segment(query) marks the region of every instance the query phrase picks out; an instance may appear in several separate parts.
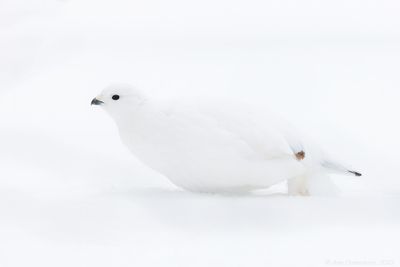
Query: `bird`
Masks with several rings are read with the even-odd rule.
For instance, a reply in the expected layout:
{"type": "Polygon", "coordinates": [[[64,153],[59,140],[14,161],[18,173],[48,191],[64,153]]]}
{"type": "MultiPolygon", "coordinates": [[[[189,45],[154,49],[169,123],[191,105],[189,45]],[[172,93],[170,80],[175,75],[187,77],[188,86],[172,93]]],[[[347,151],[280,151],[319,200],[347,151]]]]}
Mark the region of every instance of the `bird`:
{"type": "Polygon", "coordinates": [[[208,193],[246,193],[268,188],[272,186],[286,181],[288,194],[302,196],[334,194],[338,191],[329,174],[333,172],[361,177],[359,172],[352,170],[329,156],[317,146],[308,141],[289,123],[270,111],[258,109],[253,105],[209,97],[192,103],[178,99],[174,100],[150,97],[143,91],[128,84],[113,84],[108,86],[91,101],[91,105],[99,106],[109,114],[115,122],[122,142],[139,160],[152,169],[168,178],[176,186],[188,191],[208,193]]]}

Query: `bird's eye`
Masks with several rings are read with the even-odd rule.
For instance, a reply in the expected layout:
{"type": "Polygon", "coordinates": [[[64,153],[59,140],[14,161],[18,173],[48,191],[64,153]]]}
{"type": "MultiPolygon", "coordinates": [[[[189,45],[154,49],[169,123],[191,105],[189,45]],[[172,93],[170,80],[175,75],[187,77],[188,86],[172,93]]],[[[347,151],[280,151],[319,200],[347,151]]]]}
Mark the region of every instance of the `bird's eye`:
{"type": "Polygon", "coordinates": [[[118,95],[113,95],[112,98],[113,100],[117,100],[121,97],[118,95]]]}

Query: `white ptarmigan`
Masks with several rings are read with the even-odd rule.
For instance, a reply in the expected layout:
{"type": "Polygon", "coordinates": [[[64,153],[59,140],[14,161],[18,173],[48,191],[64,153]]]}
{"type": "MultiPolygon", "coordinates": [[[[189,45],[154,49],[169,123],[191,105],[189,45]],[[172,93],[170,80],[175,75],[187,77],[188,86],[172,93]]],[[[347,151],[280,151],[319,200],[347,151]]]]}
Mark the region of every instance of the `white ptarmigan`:
{"type": "Polygon", "coordinates": [[[174,184],[187,190],[201,192],[245,192],[266,188],[286,180],[288,181],[288,193],[294,195],[303,195],[332,193],[334,186],[327,174],[332,171],[360,176],[360,173],[352,171],[328,157],[316,147],[309,144],[285,122],[271,113],[258,110],[252,106],[247,106],[242,103],[236,105],[231,102],[207,101],[189,105],[184,102],[157,101],[150,99],[139,90],[128,85],[114,85],[106,88],[102,93],[92,100],[91,104],[103,107],[116,122],[122,141],[136,157],[151,168],[166,176],[174,184]]]}

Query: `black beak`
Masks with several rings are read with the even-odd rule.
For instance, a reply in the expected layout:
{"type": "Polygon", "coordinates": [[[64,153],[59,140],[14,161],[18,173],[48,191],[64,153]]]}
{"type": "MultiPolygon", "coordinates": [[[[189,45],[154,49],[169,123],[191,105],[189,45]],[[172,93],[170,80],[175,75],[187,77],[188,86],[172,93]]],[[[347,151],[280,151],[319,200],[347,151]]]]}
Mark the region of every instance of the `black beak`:
{"type": "Polygon", "coordinates": [[[104,103],[103,101],[99,100],[96,98],[95,98],[91,101],[91,105],[100,105],[104,103]]]}

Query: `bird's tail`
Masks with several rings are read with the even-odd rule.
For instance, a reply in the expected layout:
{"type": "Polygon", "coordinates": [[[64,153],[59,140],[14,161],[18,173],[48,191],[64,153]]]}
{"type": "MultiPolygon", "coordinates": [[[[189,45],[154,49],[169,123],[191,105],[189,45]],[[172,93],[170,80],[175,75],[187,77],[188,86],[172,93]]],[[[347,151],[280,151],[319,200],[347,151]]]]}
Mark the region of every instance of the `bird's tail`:
{"type": "Polygon", "coordinates": [[[354,175],[360,177],[358,176],[362,176],[362,174],[358,172],[354,171],[348,170],[348,172],[354,175]]]}
{"type": "Polygon", "coordinates": [[[344,174],[353,175],[359,177],[363,175],[359,172],[358,172],[346,167],[339,163],[331,161],[324,161],[322,164],[323,167],[331,171],[340,173],[344,174]]]}

